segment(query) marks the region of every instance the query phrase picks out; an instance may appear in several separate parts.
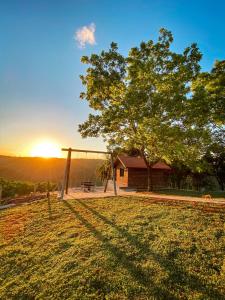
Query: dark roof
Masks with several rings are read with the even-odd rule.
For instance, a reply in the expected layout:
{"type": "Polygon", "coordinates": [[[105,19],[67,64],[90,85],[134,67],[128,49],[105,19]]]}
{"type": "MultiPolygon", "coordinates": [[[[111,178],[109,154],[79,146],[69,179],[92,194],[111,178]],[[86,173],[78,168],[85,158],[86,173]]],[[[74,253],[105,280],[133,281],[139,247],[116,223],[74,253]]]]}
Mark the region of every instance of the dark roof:
{"type": "MultiPolygon", "coordinates": [[[[117,158],[116,162],[115,160],[115,165],[119,162],[126,168],[147,168],[143,158],[139,157],[127,156],[123,155],[119,155],[117,158]]],[[[158,169],[171,170],[171,169],[166,163],[162,162],[158,161],[160,162],[155,163],[152,167],[154,169],[158,169]]]]}

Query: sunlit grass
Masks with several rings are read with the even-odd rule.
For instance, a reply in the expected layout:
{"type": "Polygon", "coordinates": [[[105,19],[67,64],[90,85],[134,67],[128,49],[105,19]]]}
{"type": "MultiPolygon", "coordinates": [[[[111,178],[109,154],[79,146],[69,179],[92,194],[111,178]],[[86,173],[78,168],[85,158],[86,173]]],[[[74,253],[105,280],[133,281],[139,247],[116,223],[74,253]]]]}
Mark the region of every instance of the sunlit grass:
{"type": "Polygon", "coordinates": [[[206,213],[199,207],[186,206],[182,204],[178,206],[152,203],[146,199],[133,197],[61,201],[54,200],[48,201],[42,201],[0,212],[0,299],[161,299],[224,299],[225,289],[225,262],[224,258],[225,250],[225,238],[224,231],[225,217],[224,212],[206,213]]]}

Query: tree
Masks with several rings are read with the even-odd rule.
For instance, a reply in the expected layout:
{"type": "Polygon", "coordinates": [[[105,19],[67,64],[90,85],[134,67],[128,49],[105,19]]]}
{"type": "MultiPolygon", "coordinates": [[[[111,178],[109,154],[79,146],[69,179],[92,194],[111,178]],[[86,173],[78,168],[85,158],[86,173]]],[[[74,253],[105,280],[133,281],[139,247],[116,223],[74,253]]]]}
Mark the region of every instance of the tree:
{"type": "Polygon", "coordinates": [[[194,118],[195,112],[187,113],[190,108],[191,84],[198,76],[200,69],[199,63],[201,56],[196,44],[192,44],[179,54],[171,50],[173,39],[172,33],[161,28],[157,42],[152,41],[142,42],[139,47],[131,48],[127,58],[120,54],[116,43],[112,43],[108,51],[103,51],[98,55],[93,53],[90,57],[84,56],[80,61],[89,65],[85,75],[80,76],[86,91],[81,93],[81,98],[87,100],[90,106],[95,112],[89,115],[89,119],[78,127],[82,137],[93,137],[102,136],[108,143],[110,149],[138,149],[146,164],[148,171],[148,189],[151,189],[151,165],[160,160],[171,162],[176,159],[189,165],[194,165],[192,161],[197,161],[204,151],[207,142],[210,136],[210,131],[194,118]]]}
{"type": "Polygon", "coordinates": [[[111,159],[109,158],[103,162],[99,167],[97,170],[97,173],[100,178],[100,179],[103,183],[105,181],[104,193],[105,192],[106,192],[108,184],[108,181],[110,177],[111,171],[112,173],[111,163],[111,159]]]}

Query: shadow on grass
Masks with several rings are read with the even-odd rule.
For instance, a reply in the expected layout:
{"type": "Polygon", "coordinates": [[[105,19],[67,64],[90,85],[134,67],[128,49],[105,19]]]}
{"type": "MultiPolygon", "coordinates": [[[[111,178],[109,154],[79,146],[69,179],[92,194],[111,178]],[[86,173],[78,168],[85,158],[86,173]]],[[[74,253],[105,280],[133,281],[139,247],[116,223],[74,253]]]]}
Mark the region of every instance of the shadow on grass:
{"type": "Polygon", "coordinates": [[[48,204],[48,210],[49,220],[53,220],[52,214],[51,201],[50,197],[47,198],[48,204]]]}
{"type": "MultiPolygon", "coordinates": [[[[223,294],[222,294],[211,285],[203,283],[197,276],[190,274],[183,269],[171,258],[162,255],[155,252],[150,249],[148,244],[144,243],[135,235],[131,234],[125,229],[117,225],[112,221],[107,218],[94,209],[89,206],[81,200],[77,200],[77,202],[90,212],[96,217],[101,220],[106,224],[117,230],[121,235],[127,239],[127,241],[142,253],[147,256],[151,256],[169,273],[168,283],[172,281],[176,284],[186,286],[193,290],[199,291],[205,295],[212,297],[211,299],[225,299],[223,294]]],[[[163,283],[166,284],[165,280],[163,283]]]]}
{"type": "Polygon", "coordinates": [[[158,298],[155,299],[178,299],[167,290],[161,288],[155,285],[155,283],[149,278],[149,274],[146,274],[141,268],[137,266],[133,263],[125,252],[120,250],[119,248],[109,242],[107,238],[88,221],[70,204],[65,200],[63,202],[70,210],[74,215],[92,234],[101,242],[103,246],[116,260],[121,266],[127,270],[134,280],[136,280],[138,283],[151,288],[151,292],[158,298]]]}

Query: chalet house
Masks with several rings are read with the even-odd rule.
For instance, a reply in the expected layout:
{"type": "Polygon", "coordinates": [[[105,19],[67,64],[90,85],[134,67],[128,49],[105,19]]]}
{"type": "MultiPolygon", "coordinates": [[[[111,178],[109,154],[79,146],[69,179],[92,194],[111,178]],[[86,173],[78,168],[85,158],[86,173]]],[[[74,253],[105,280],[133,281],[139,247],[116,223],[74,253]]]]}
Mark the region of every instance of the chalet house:
{"type": "MultiPolygon", "coordinates": [[[[143,158],[139,157],[134,157],[122,155],[117,157],[115,163],[114,161],[114,165],[116,172],[116,182],[118,187],[120,188],[143,189],[147,189],[148,176],[147,172],[147,168],[143,158]]],[[[156,162],[152,167],[152,182],[153,188],[167,187],[169,176],[171,169],[168,165],[163,162],[156,162]]]]}

